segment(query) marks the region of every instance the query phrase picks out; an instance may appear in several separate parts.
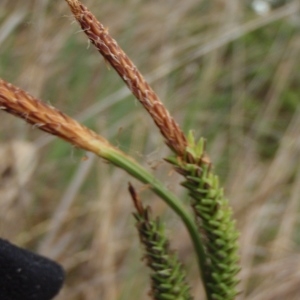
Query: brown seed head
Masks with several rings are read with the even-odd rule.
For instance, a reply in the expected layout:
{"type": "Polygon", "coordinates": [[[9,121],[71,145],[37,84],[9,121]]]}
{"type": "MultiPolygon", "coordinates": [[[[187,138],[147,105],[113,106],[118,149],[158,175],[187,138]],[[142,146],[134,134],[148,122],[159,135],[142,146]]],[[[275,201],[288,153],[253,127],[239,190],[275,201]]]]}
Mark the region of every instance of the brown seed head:
{"type": "Polygon", "coordinates": [[[17,116],[23,119],[27,122],[42,130],[52,134],[58,136],[80,148],[99,154],[102,145],[109,146],[109,143],[103,138],[63,113],[51,106],[46,104],[30,95],[26,92],[1,79],[0,80],[0,109],[17,116]]]}
{"type": "Polygon", "coordinates": [[[108,31],[85,6],[76,0],[66,0],[70,7],[73,14],[90,40],[102,55],[112,66],[117,72],[129,88],[134,95],[141,103],[149,113],[156,124],[159,128],[166,141],[167,145],[176,153],[182,157],[185,152],[187,142],[185,137],[178,125],[171,116],[158,97],[130,59],[119,46],[115,40],[109,35],[108,31]]]}

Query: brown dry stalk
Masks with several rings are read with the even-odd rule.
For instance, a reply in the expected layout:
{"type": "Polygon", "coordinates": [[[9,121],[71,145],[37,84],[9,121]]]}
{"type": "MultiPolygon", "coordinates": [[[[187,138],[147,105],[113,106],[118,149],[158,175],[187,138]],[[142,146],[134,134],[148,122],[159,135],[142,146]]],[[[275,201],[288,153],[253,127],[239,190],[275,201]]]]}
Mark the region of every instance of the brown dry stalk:
{"type": "Polygon", "coordinates": [[[1,79],[0,80],[0,109],[17,116],[32,124],[42,130],[52,134],[58,136],[80,148],[99,154],[101,153],[101,147],[112,147],[106,140],[70,117],[51,106],[46,104],[30,95],[26,92],[1,79]]]}
{"type": "Polygon", "coordinates": [[[166,144],[178,155],[183,156],[187,145],[187,141],[183,133],[168,111],[164,106],[157,95],[153,90],[133,63],[120,47],[114,39],[109,35],[108,31],[96,18],[88,9],[77,0],[66,0],[70,7],[75,17],[88,37],[105,59],[110,63],[127,85],[134,95],[141,103],[149,113],[156,124],[159,128],[166,141],[166,144]]]}

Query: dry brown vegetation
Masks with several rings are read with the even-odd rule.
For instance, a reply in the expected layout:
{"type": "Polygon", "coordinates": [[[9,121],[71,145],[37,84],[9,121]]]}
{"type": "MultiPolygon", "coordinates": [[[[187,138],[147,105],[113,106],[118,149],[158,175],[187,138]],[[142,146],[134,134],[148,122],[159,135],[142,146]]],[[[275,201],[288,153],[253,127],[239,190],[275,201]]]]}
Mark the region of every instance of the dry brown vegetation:
{"type": "MultiPolygon", "coordinates": [[[[234,210],[241,233],[241,257],[242,267],[239,299],[298,299],[300,294],[299,253],[300,144],[299,75],[299,24],[296,19],[298,1],[293,1],[263,17],[256,16],[240,1],[196,1],[102,1],[88,0],[84,3],[91,8],[149,80],[177,121],[185,130],[194,129],[197,135],[208,137],[208,149],[216,169],[226,186],[226,193],[234,210]]],[[[97,159],[48,136],[5,113],[1,113],[0,140],[0,235],[20,245],[48,256],[60,262],[68,273],[65,287],[57,299],[145,299],[148,291],[147,270],[140,261],[141,254],[132,216],[133,207],[127,192],[128,176],[97,159]]],[[[99,132],[115,145],[136,158],[160,177],[168,179],[167,186],[179,193],[177,185],[180,179],[161,159],[167,152],[161,137],[144,111],[134,100],[115,73],[109,69],[96,51],[90,47],[70,13],[65,1],[2,1],[0,15],[0,76],[59,108],[99,132]]],[[[143,185],[140,190],[152,205],[155,214],[164,215],[175,246],[189,269],[191,282],[196,271],[191,244],[181,224],[143,185]]],[[[202,288],[196,279],[192,287],[197,299],[201,299],[202,288]]]]}

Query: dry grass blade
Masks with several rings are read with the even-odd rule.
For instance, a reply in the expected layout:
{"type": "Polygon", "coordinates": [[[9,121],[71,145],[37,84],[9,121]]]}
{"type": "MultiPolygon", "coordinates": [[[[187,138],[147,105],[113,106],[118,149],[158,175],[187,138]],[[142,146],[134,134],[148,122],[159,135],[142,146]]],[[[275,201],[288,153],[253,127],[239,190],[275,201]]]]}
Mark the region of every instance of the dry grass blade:
{"type": "Polygon", "coordinates": [[[26,92],[1,79],[0,80],[0,109],[17,116],[32,124],[42,130],[57,136],[81,148],[98,154],[100,150],[99,144],[107,146],[109,145],[107,141],[89,129],[80,124],[73,119],[51,106],[46,104],[30,95],[26,92]]]}
{"type": "Polygon", "coordinates": [[[178,125],[171,116],[156,94],[133,63],[120,47],[114,39],[109,35],[108,31],[96,18],[88,9],[77,0],[66,0],[70,7],[75,17],[88,37],[102,55],[112,66],[117,72],[135,96],[141,103],[149,113],[160,130],[165,139],[168,146],[179,155],[184,155],[187,142],[185,137],[178,125]]]}

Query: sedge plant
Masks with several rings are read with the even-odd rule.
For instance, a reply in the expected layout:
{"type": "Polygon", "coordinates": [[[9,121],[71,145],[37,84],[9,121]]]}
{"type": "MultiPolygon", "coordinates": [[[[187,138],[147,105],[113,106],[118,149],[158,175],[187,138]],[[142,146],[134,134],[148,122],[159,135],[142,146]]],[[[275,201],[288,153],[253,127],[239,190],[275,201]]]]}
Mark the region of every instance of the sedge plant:
{"type": "MultiPolygon", "coordinates": [[[[208,299],[220,299],[229,300],[234,299],[237,294],[237,273],[239,272],[238,235],[232,216],[232,212],[219,181],[218,176],[213,173],[212,163],[205,150],[205,139],[195,140],[192,131],[186,136],[172,117],[159,98],[136,67],[106,29],[86,7],[77,0],[66,0],[74,16],[89,39],[105,59],[116,71],[134,95],[147,111],[155,123],[173,154],[165,158],[184,179],[182,185],[186,188],[191,199],[190,204],[192,212],[156,178],[130,157],[112,145],[105,139],[63,113],[35,98],[24,91],[0,79],[0,109],[22,118],[27,122],[42,130],[59,137],[82,149],[92,152],[116,166],[124,170],[130,175],[149,186],[180,218],[186,227],[194,246],[195,253],[203,285],[208,299]]],[[[171,251],[161,223],[158,219],[152,221],[149,207],[145,208],[131,184],[129,189],[137,211],[134,215],[141,242],[144,246],[147,265],[152,269],[151,278],[151,295],[153,299],[192,299],[186,279],[185,272],[176,255],[171,251]]]]}

